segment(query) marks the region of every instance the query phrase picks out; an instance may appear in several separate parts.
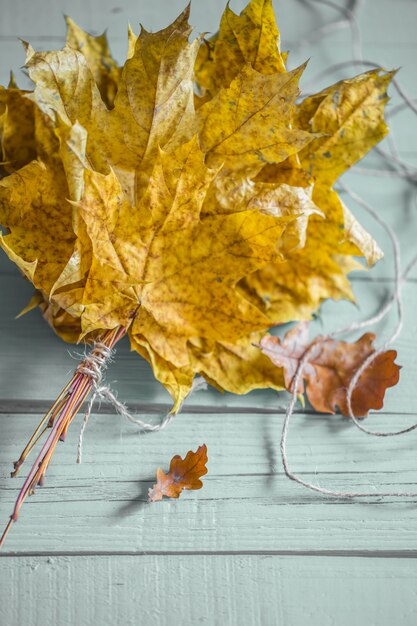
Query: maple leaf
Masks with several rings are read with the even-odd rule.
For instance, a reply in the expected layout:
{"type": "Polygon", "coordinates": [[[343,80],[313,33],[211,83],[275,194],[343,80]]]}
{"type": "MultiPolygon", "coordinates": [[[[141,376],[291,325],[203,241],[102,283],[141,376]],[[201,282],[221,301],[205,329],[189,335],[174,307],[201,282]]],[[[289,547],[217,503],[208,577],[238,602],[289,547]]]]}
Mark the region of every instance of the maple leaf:
{"type": "MultiPolygon", "coordinates": [[[[201,374],[219,389],[241,394],[258,387],[283,388],[283,375],[254,345],[273,324],[310,317],[324,298],[353,298],[346,274],[359,266],[353,257],[364,255],[371,264],[381,255],[375,243],[354,219],[319,168],[309,167],[331,132],[332,110],[326,105],[333,91],[323,92],[316,100],[298,104],[298,81],[304,66],[287,73],[270,0],[252,0],[239,17],[226,8],[218,36],[203,44],[200,37],[190,43],[189,7],[168,27],[155,33],[129,31],[128,58],[120,69],[110,55],[106,38],[90,36],[68,19],[67,45],[60,51],[36,52],[27,44],[27,69],[35,85],[34,93],[20,92],[14,84],[0,92],[0,138],[7,176],[0,182],[0,221],[7,231],[0,239],[1,246],[38,290],[35,300],[54,329],[65,341],[88,340],[120,325],[127,329],[133,349],[150,362],[155,375],[173,396],[175,412],[190,390],[194,374],[201,374]],[[195,111],[194,79],[204,93],[195,111]],[[7,102],[17,101],[12,112],[7,102]],[[204,58],[203,48],[213,54],[204,58]]],[[[370,75],[337,88],[350,96],[342,104],[347,126],[347,102],[357,100],[355,115],[363,92],[375,106],[370,125],[379,130],[385,101],[380,83],[370,75]]],[[[364,116],[357,135],[361,151],[380,135],[368,131],[364,116]]]]}
{"type": "Polygon", "coordinates": [[[25,97],[29,92],[20,90],[15,83],[12,77],[8,88],[0,87],[0,125],[1,165],[7,173],[11,173],[17,170],[36,158],[35,134],[34,119],[34,111],[32,103],[25,97]]]}
{"type": "Polygon", "coordinates": [[[112,106],[118,89],[120,76],[120,70],[116,62],[111,55],[109,47],[106,32],[98,36],[93,36],[86,32],[81,28],[68,16],[66,16],[67,29],[66,42],[68,46],[82,53],[85,58],[100,92],[102,98],[109,108],[112,106]]]}
{"type": "Polygon", "coordinates": [[[192,363],[182,366],[178,366],[167,359],[162,358],[148,341],[147,338],[138,332],[134,334],[130,330],[129,335],[131,349],[136,351],[140,355],[151,365],[154,376],[167,390],[173,399],[173,405],[171,412],[176,413],[190,392],[195,374],[199,371],[194,367],[192,363]]]}
{"type": "Polygon", "coordinates": [[[47,168],[42,162],[34,160],[16,172],[0,181],[0,209],[2,217],[2,223],[10,232],[5,235],[0,235],[0,245],[26,276],[36,287],[48,293],[56,279],[64,268],[66,259],[70,256],[75,238],[71,222],[71,213],[62,211],[62,191],[66,189],[66,180],[63,171],[58,172],[47,168]]]}
{"type": "MultiPolygon", "coordinates": [[[[318,338],[314,344],[302,371],[297,393],[303,393],[305,380],[307,398],[315,409],[322,412],[334,413],[337,406],[344,416],[349,416],[346,392],[352,377],[368,356],[375,352],[373,344],[376,336],[372,333],[366,333],[353,344],[328,338],[318,338]]],[[[379,354],[361,375],[353,391],[351,401],[354,416],[367,416],[370,409],[382,409],[386,389],[398,384],[400,367],[394,362],[398,352],[392,349],[379,354]]],[[[261,349],[277,366],[283,368],[286,389],[293,392],[293,380],[298,367],[309,345],[308,336],[308,323],[304,322],[289,330],[282,341],[279,337],[265,336],[260,343],[261,349]]]]}
{"type": "Polygon", "coordinates": [[[280,390],[285,388],[282,372],[272,364],[270,360],[255,346],[263,336],[263,332],[258,332],[231,342],[210,341],[198,338],[189,339],[187,346],[188,366],[177,366],[158,355],[143,335],[130,333],[130,339],[132,347],[151,364],[155,378],[161,382],[173,397],[174,401],[172,412],[176,412],[190,392],[195,374],[202,376],[212,385],[220,391],[226,391],[238,394],[244,394],[254,389],[263,388],[269,388],[280,390]]]}
{"type": "MultiPolygon", "coordinates": [[[[317,94],[305,99],[295,110],[295,125],[306,130],[323,133],[322,137],[316,138],[296,155],[296,160],[288,160],[286,175],[298,181],[301,186],[314,184],[312,198],[324,215],[325,219],[315,216],[309,221],[305,247],[286,255],[285,262],[264,268],[245,279],[243,287],[251,301],[261,307],[273,320],[278,322],[304,319],[316,310],[322,300],[330,297],[336,300],[342,298],[354,300],[347,274],[351,271],[361,268],[350,255],[364,256],[369,266],[381,258],[382,253],[377,244],[361,226],[331,186],[338,176],[366,154],[388,132],[384,117],[384,110],[387,100],[386,91],[394,72],[381,73],[381,70],[373,70],[349,80],[341,81],[317,94]]],[[[275,164],[264,168],[258,176],[258,180],[280,181],[280,171],[275,164]]]]}
{"type": "Polygon", "coordinates": [[[296,99],[299,95],[298,82],[304,66],[285,74],[279,73],[265,76],[256,71],[249,65],[245,65],[229,87],[220,90],[216,96],[197,110],[200,142],[203,150],[207,155],[208,166],[216,166],[222,163],[227,167],[241,169],[245,167],[252,167],[251,174],[255,176],[266,163],[276,163],[299,151],[315,137],[308,132],[291,128],[292,113],[296,99]]]}
{"type": "Polygon", "coordinates": [[[244,394],[255,389],[266,388],[281,390],[285,387],[282,374],[259,349],[255,347],[259,342],[264,333],[260,331],[233,341],[212,342],[199,340],[191,340],[189,347],[193,368],[211,384],[219,390],[239,394],[244,394]]]}
{"type": "MultiPolygon", "coordinates": [[[[169,337],[161,330],[168,325],[185,338],[203,334],[216,339],[226,339],[240,336],[249,330],[264,327],[267,320],[233,290],[233,285],[243,276],[276,257],[275,245],[290,220],[294,218],[289,214],[276,216],[249,209],[231,213],[199,216],[207,188],[216,174],[204,165],[204,156],[195,139],[168,154],[161,151],[147,190],[135,212],[124,196],[115,174],[106,175],[85,171],[84,197],[77,205],[84,220],[93,249],[93,258],[82,299],[82,325],[85,332],[101,328],[111,328],[118,323],[126,324],[140,302],[140,307],[134,320],[132,333],[137,327],[141,334],[155,334],[154,341],[160,341],[160,354],[176,362],[173,352],[169,352],[169,337]],[[199,278],[198,284],[194,279],[197,274],[199,278]]],[[[55,295],[56,301],[63,305],[67,292],[55,295]]]]}
{"type": "Polygon", "coordinates": [[[240,287],[249,299],[264,311],[272,321],[279,323],[297,320],[308,319],[326,298],[355,300],[346,274],[353,270],[363,269],[362,265],[355,260],[353,256],[364,256],[370,266],[383,256],[379,246],[354,217],[335,191],[322,184],[315,184],[311,192],[311,202],[320,210],[310,217],[306,228],[304,245],[287,250],[284,258],[253,273],[243,280],[240,287]]]}
{"type": "Polygon", "coordinates": [[[199,479],[207,473],[206,464],[208,460],[207,453],[207,446],[204,444],[198,448],[196,452],[189,451],[183,460],[180,455],[176,455],[171,459],[169,472],[166,475],[161,468],[157,468],[157,483],[149,490],[148,499],[151,502],[160,501],[164,496],[172,498],[178,498],[184,489],[191,490],[201,489],[204,483],[199,479]]]}
{"type": "Polygon", "coordinates": [[[350,79],[341,81],[303,100],[296,110],[295,125],[315,133],[324,133],[312,142],[300,153],[301,164],[318,180],[330,185],[344,172],[361,158],[388,133],[388,128],[384,119],[384,109],[388,100],[387,87],[396,72],[384,72],[380,69],[375,69],[350,79]]]}
{"type": "MultiPolygon", "coordinates": [[[[315,132],[323,132],[323,136],[312,141],[297,154],[291,156],[283,162],[264,166],[255,179],[271,183],[286,182],[305,187],[318,181],[313,190],[314,200],[325,215],[325,220],[314,218],[310,220],[306,245],[290,254],[279,262],[256,272],[243,281],[242,286],[247,297],[258,306],[275,322],[289,321],[293,319],[304,319],[317,309],[321,301],[329,297],[335,299],[346,298],[354,300],[347,274],[354,269],[362,269],[349,255],[364,255],[370,266],[383,255],[377,245],[356,220],[329,184],[341,173],[371,149],[387,132],[382,113],[387,100],[385,91],[392,77],[392,72],[379,76],[381,70],[375,70],[346,81],[342,81],[318,94],[304,100],[301,105],[295,107],[294,124],[300,128],[315,132]],[[334,148],[334,158],[328,159],[328,147],[334,148]],[[332,168],[332,178],[320,170],[332,168]],[[340,104],[341,112],[335,105],[335,97],[340,104]],[[325,157],[319,159],[320,146],[325,157]]],[[[222,23],[227,43],[230,33],[225,26],[231,19],[231,10],[226,10],[222,23]]],[[[214,50],[207,61],[210,67],[214,67],[214,50]]],[[[198,65],[197,80],[203,71],[198,65]]]]}
{"type": "Polygon", "coordinates": [[[204,45],[200,49],[195,68],[196,79],[200,87],[209,91],[213,97],[221,88],[228,87],[233,79],[237,76],[244,66],[250,63],[254,70],[263,74],[272,74],[285,71],[285,63],[280,51],[280,36],[276,23],[272,4],[272,0],[252,0],[238,17],[227,5],[221,20],[219,32],[212,38],[204,41],[204,45]]]}
{"type": "Polygon", "coordinates": [[[157,153],[159,148],[174,147],[190,139],[194,131],[193,86],[193,64],[200,43],[198,39],[189,45],[188,40],[191,29],[188,23],[189,6],[171,26],[156,33],[149,33],[143,28],[136,42],[133,56],[126,61],[121,71],[120,84],[111,111],[103,101],[95,77],[85,55],[67,44],[62,51],[38,52],[28,49],[26,64],[31,78],[35,84],[33,98],[42,113],[53,120],[58,116],[69,125],[79,123],[87,132],[86,156],[91,166],[100,171],[107,171],[109,166],[120,172],[121,177],[126,170],[130,175],[125,175],[126,191],[133,199],[137,191],[136,175],[141,164],[141,174],[145,168],[142,161],[150,161],[157,153]]]}

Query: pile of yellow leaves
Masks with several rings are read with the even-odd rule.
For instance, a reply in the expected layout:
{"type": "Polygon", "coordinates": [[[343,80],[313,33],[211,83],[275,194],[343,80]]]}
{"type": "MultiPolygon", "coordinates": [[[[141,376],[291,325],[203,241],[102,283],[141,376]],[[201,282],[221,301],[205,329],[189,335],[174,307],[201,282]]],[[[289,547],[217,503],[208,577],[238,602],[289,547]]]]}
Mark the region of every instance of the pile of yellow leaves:
{"type": "Polygon", "coordinates": [[[341,82],[299,102],[299,79],[306,66],[287,72],[270,0],[252,0],[239,16],[226,7],[218,34],[207,40],[199,36],[191,44],[188,7],[170,27],[155,33],[129,31],[128,58],[121,69],[111,56],[105,36],[91,37],[68,19],[67,43],[61,51],[36,52],[27,44],[26,68],[34,84],[33,92],[21,91],[14,82],[0,90],[0,133],[3,178],[0,182],[0,222],[7,234],[1,236],[0,245],[37,289],[29,308],[39,304],[52,328],[66,341],[90,340],[109,329],[127,327],[132,348],[151,363],[155,377],[168,389],[177,408],[190,389],[197,372],[218,388],[241,394],[255,388],[284,388],[284,375],[257,346],[263,334],[274,325],[294,320],[307,320],[325,298],[353,298],[347,274],[358,267],[357,255],[372,265],[382,253],[332,188],[337,178],[371,149],[387,132],[383,113],[392,73],[375,70],[341,82]]]}

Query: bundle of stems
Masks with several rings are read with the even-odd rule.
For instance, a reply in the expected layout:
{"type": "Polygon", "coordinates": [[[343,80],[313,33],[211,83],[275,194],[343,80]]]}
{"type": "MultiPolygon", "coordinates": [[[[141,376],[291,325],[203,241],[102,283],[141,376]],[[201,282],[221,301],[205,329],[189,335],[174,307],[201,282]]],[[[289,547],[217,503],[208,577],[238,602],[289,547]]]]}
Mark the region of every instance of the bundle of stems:
{"type": "Polygon", "coordinates": [[[27,496],[32,495],[38,485],[43,485],[46,472],[55,450],[58,441],[65,441],[67,431],[70,425],[80,410],[83,404],[93,389],[101,370],[106,367],[114,346],[126,334],[126,329],[121,326],[106,332],[99,341],[95,342],[90,354],[80,363],[71,379],[61,392],[34,432],[19,458],[14,464],[14,470],[11,474],[13,478],[17,476],[21,467],[28,456],[38,442],[47,431],[51,431],[45,441],[18,495],[12,514],[0,540],[0,548],[1,548],[12,525],[17,521],[20,509],[27,496]]]}

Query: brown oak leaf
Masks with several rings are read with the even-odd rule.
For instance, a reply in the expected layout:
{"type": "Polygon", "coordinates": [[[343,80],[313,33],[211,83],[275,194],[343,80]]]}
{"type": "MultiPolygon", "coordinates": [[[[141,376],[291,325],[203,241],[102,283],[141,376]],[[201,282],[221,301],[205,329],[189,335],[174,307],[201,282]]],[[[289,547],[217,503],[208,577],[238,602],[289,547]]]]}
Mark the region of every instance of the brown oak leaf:
{"type": "Polygon", "coordinates": [[[207,453],[207,446],[204,444],[194,452],[190,450],[183,460],[180,455],[176,455],[171,459],[169,472],[166,475],[161,468],[157,468],[157,483],[149,490],[148,499],[151,502],[162,500],[163,496],[174,498],[179,498],[183,489],[192,490],[200,489],[203,485],[200,478],[207,473],[206,464],[208,460],[207,453]]]}
{"type": "MultiPolygon", "coordinates": [[[[334,413],[337,406],[345,417],[349,414],[347,403],[347,389],[352,378],[366,358],[375,351],[373,344],[376,336],[372,333],[366,333],[353,344],[324,337],[318,337],[304,366],[297,391],[303,393],[305,380],[307,398],[313,407],[319,412],[334,413]]],[[[380,354],[362,374],[352,394],[352,408],[354,416],[366,416],[371,409],[381,409],[386,389],[398,384],[400,367],[394,362],[397,356],[396,350],[389,350],[380,354]]],[[[310,344],[308,337],[308,323],[304,322],[297,325],[286,334],[283,340],[273,336],[265,336],[261,341],[261,349],[276,365],[283,368],[286,389],[292,392],[294,377],[300,362],[310,344]]]]}

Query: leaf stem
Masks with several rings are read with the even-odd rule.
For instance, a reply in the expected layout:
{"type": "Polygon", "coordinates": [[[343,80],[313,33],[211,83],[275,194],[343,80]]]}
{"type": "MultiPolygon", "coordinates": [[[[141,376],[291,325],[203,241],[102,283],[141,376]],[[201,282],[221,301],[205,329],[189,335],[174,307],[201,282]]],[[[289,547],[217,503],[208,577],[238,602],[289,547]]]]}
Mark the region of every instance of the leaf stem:
{"type": "MultiPolygon", "coordinates": [[[[83,360],[78,367],[75,373],[41,421],[31,437],[18,460],[14,464],[14,470],[11,475],[16,476],[25,460],[45,432],[50,428],[51,430],[35,460],[31,469],[17,497],[12,514],[0,540],[0,549],[3,544],[13,523],[17,521],[20,509],[27,496],[33,494],[36,486],[43,484],[45,475],[58,441],[64,441],[69,427],[71,423],[78,413],[94,385],[94,378],[84,371],[80,371],[84,362],[83,360]]],[[[119,327],[106,331],[100,342],[111,349],[126,334],[126,328],[119,327]]],[[[91,355],[95,354],[94,346],[91,355]]]]}

